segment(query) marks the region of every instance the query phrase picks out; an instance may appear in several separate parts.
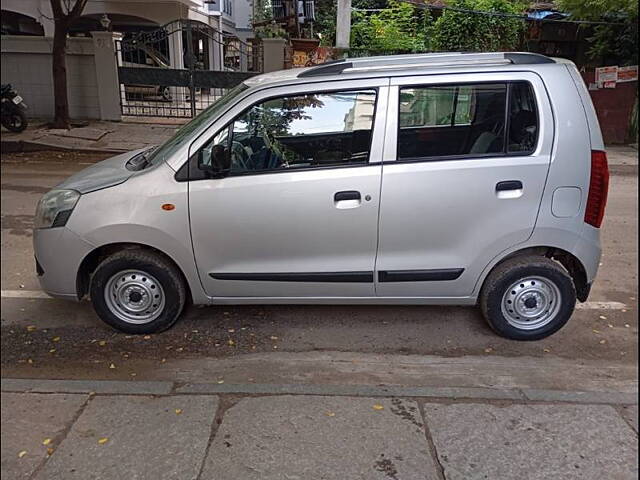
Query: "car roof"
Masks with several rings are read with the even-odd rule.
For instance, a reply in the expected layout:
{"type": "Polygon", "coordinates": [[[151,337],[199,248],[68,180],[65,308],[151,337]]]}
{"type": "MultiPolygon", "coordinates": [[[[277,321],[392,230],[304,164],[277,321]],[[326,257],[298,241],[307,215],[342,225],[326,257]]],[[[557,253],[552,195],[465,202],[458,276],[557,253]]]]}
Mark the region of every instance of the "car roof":
{"type": "Polygon", "coordinates": [[[500,52],[478,53],[444,52],[440,53],[413,54],[386,56],[348,58],[336,60],[310,67],[289,69],[262,74],[245,80],[245,84],[250,87],[262,87],[322,81],[345,80],[378,77],[403,76],[421,74],[463,73],[485,71],[505,71],[525,68],[531,70],[535,70],[542,66],[558,65],[565,63],[543,55],[524,52],[500,52]]]}

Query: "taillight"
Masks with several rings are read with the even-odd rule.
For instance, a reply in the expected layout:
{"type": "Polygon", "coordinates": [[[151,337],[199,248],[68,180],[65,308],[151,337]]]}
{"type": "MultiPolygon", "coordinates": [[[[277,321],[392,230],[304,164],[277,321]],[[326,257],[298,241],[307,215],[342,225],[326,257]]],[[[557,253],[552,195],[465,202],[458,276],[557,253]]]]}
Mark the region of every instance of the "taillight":
{"type": "Polygon", "coordinates": [[[589,189],[585,214],[584,218],[585,222],[599,229],[602,223],[607,200],[609,181],[609,172],[606,151],[591,151],[591,169],[589,189]]]}

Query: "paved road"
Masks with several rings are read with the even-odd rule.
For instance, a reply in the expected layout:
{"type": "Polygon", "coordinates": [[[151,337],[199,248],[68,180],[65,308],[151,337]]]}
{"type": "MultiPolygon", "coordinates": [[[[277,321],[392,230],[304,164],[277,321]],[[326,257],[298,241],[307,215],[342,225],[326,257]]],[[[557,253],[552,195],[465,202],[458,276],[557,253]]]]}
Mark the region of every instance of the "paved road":
{"type": "Polygon", "coordinates": [[[67,176],[100,158],[99,154],[37,153],[4,155],[2,166],[2,376],[18,376],[84,378],[156,378],[181,372],[205,371],[211,360],[247,354],[261,354],[268,359],[282,352],[311,355],[329,351],[370,355],[424,355],[447,358],[516,357],[541,358],[548,362],[596,365],[603,360],[622,368],[635,365],[637,358],[637,198],[638,178],[632,150],[618,150],[610,154],[612,175],[610,199],[603,232],[604,252],[600,274],[592,293],[590,302],[619,302],[616,310],[586,309],[577,311],[567,327],[547,340],[527,343],[512,342],[497,337],[488,329],[476,308],[406,306],[253,306],[190,308],[183,319],[170,331],[147,339],[116,334],[98,320],[88,303],[77,304],[46,298],[31,298],[38,287],[33,265],[31,242],[32,213],[39,196],[67,176]],[[162,360],[163,370],[159,372],[155,365],[162,360]],[[25,295],[25,299],[6,296],[25,295]]]}

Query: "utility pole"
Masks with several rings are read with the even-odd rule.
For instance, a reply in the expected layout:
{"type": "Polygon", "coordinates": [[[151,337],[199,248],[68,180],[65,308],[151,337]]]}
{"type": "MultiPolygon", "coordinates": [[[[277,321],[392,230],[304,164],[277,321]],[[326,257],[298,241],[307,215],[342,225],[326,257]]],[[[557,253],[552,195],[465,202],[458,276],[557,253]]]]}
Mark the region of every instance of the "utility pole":
{"type": "Polygon", "coordinates": [[[351,0],[338,0],[337,7],[336,32],[336,48],[341,49],[349,49],[350,43],[351,17],[351,0]]]}

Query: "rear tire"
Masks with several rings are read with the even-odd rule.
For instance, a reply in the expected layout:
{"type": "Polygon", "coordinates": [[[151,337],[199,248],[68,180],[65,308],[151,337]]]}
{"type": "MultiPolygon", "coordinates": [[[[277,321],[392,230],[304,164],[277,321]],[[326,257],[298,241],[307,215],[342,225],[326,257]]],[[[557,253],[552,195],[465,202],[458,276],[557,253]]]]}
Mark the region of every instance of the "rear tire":
{"type": "Polygon", "coordinates": [[[173,264],[157,253],[140,249],[133,249],[118,252],[108,257],[99,264],[91,279],[90,292],[91,301],[97,314],[105,323],[122,332],[133,334],[146,334],[160,332],[169,328],[176,322],[184,308],[186,296],[186,288],[180,272],[173,264]]]}
{"type": "Polygon", "coordinates": [[[11,132],[19,133],[25,130],[28,124],[27,118],[25,112],[20,109],[16,109],[3,118],[1,124],[11,132]]]}
{"type": "Polygon", "coordinates": [[[486,279],[480,294],[479,303],[483,315],[493,330],[501,336],[515,340],[539,340],[554,334],[567,323],[573,312],[576,300],[576,291],[572,278],[559,264],[548,258],[539,256],[523,256],[508,260],[496,267],[486,279]]]}

